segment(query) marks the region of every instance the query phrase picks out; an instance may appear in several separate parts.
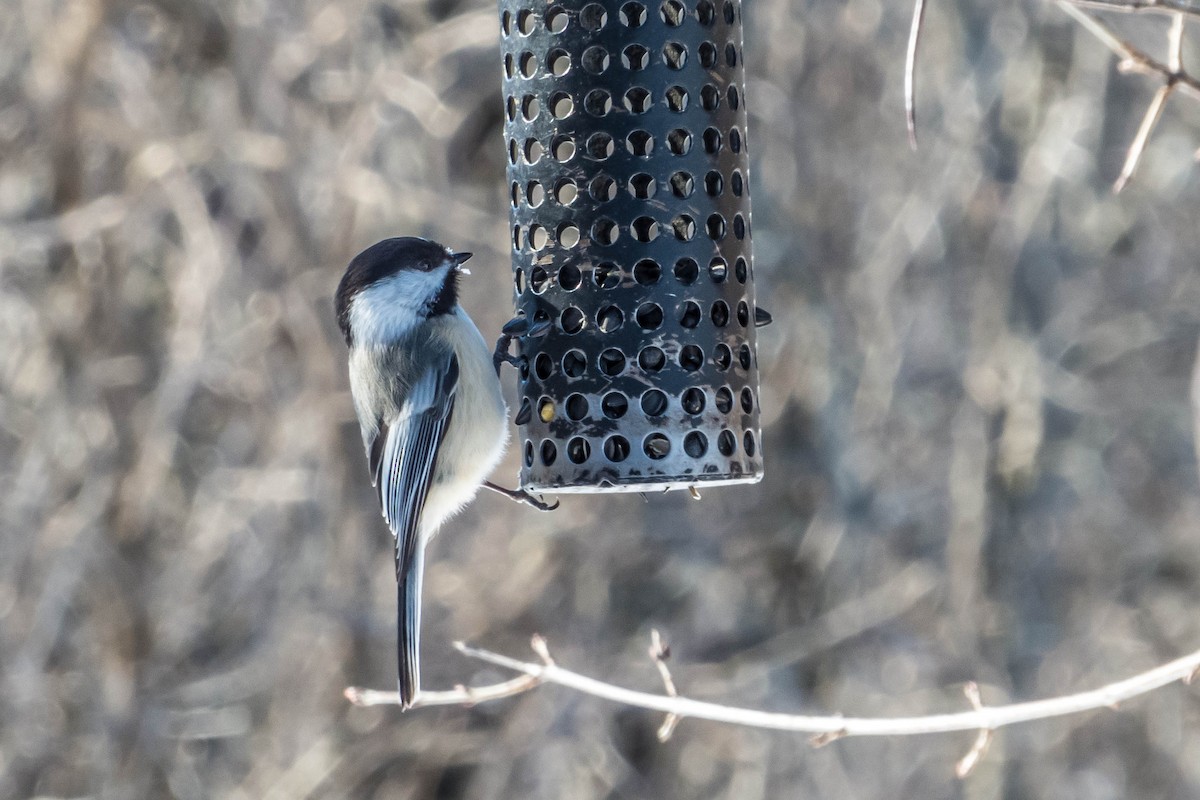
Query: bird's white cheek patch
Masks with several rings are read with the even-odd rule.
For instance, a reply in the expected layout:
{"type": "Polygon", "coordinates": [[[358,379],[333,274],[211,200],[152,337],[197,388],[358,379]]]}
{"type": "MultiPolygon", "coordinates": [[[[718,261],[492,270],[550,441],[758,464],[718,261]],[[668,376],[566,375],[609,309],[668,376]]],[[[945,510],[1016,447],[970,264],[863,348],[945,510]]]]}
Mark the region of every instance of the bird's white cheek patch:
{"type": "Polygon", "coordinates": [[[446,267],[428,272],[401,272],[377,282],[359,292],[351,302],[350,313],[350,326],[356,341],[362,344],[390,344],[410,334],[423,321],[420,315],[429,302],[440,290],[446,278],[446,267]]]}

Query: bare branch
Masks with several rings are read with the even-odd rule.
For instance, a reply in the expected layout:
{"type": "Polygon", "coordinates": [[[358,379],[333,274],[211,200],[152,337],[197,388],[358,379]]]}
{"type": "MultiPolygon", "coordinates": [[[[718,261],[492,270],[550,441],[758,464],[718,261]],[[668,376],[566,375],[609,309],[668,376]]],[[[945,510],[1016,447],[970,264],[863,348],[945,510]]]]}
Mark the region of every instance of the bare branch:
{"type": "MultiPolygon", "coordinates": [[[[484,697],[505,697],[525,691],[541,683],[555,684],[617,703],[675,715],[759,728],[816,734],[813,744],[825,744],[838,738],[853,736],[896,736],[977,730],[991,731],[1009,725],[1114,707],[1118,704],[1170,684],[1189,680],[1200,668],[1200,651],[1103,687],[1066,696],[993,707],[979,706],[970,711],[922,716],[882,718],[829,715],[797,715],[765,711],[637,691],[609,684],[561,667],[546,657],[540,665],[457,643],[459,651],[472,658],[521,673],[533,682],[516,690],[513,680],[496,686],[457,690],[453,693],[428,693],[439,698],[454,694],[465,702],[481,702],[484,697]]],[[[396,695],[388,691],[370,695],[366,690],[347,689],[347,696],[362,701],[367,697],[372,704],[386,703],[396,695]]],[[[417,705],[445,704],[424,701],[422,696],[417,705]]]]}
{"type": "Polygon", "coordinates": [[[915,71],[919,40],[924,21],[925,0],[915,0],[906,54],[904,87],[906,119],[909,143],[912,150],[917,150],[915,111],[915,71]]]}
{"type": "MultiPolygon", "coordinates": [[[[1085,8],[1110,8],[1109,4],[1091,0],[1057,0],[1059,7],[1122,59],[1118,67],[1124,72],[1135,72],[1159,77],[1162,81],[1151,100],[1137,133],[1130,145],[1121,171],[1113,186],[1114,193],[1120,192],[1128,183],[1136,169],[1147,142],[1161,116],[1170,95],[1177,88],[1195,99],[1200,99],[1200,82],[1184,70],[1182,54],[1185,14],[1196,14],[1196,7],[1190,6],[1184,10],[1166,9],[1172,18],[1168,36],[1168,62],[1164,64],[1152,58],[1116,34],[1110,27],[1083,10],[1085,8]]],[[[1111,9],[1138,10],[1154,8],[1161,10],[1166,7],[1165,2],[1145,2],[1137,3],[1112,3],[1111,9]]]]}
{"type": "Polygon", "coordinates": [[[1161,13],[1200,16],[1200,5],[1192,0],[1068,0],[1075,6],[1103,11],[1121,13],[1161,13]]]}
{"type": "MultiPolygon", "coordinates": [[[[649,653],[660,674],[667,696],[674,697],[678,696],[672,676],[666,664],[666,660],[669,656],[669,647],[664,644],[657,629],[652,629],[649,653]]],[[[657,732],[657,736],[660,742],[666,742],[671,736],[680,719],[679,715],[670,712],[657,732]]]]}
{"type": "Polygon", "coordinates": [[[1161,116],[1165,103],[1173,88],[1173,84],[1168,83],[1159,87],[1152,99],[1137,133],[1131,143],[1121,172],[1113,186],[1114,193],[1118,193],[1125,187],[1135,171],[1146,143],[1157,122],[1161,116]]]}
{"type": "MultiPolygon", "coordinates": [[[[449,691],[421,691],[409,708],[411,709],[433,706],[458,705],[470,707],[480,703],[504,698],[524,693],[538,686],[541,682],[538,678],[528,675],[523,675],[502,683],[481,687],[468,687],[460,685],[449,691]]],[[[364,707],[380,705],[400,705],[400,699],[396,691],[384,691],[349,687],[343,692],[346,699],[356,706],[364,707]]]]}
{"type": "Polygon", "coordinates": [[[1073,18],[1086,30],[1124,60],[1134,60],[1136,51],[1126,43],[1108,26],[1091,15],[1081,10],[1080,6],[1084,6],[1089,1],[1080,2],[1076,0],[1057,0],[1059,7],[1066,13],[1073,18]]]}
{"type": "MultiPolygon", "coordinates": [[[[956,774],[958,778],[962,779],[968,776],[974,769],[985,753],[993,735],[993,730],[989,728],[981,728],[972,747],[968,752],[956,765],[956,774]]],[[[973,708],[978,711],[984,710],[980,691],[977,683],[970,681],[963,688],[965,694],[973,708]]]]}
{"type": "Polygon", "coordinates": [[[1110,27],[1081,9],[1086,0],[1056,0],[1059,7],[1122,59],[1121,68],[1126,71],[1149,75],[1157,75],[1167,82],[1175,83],[1179,89],[1193,98],[1200,99],[1200,80],[1185,72],[1174,70],[1169,66],[1151,57],[1119,37],[1110,27]]]}
{"type": "MultiPolygon", "coordinates": [[[[530,675],[525,675],[501,683],[480,687],[467,687],[461,684],[448,691],[421,691],[410,705],[409,709],[432,706],[460,705],[468,708],[479,703],[514,696],[528,691],[541,684],[541,679],[530,675]]],[[[349,687],[343,691],[346,699],[356,706],[399,705],[401,701],[398,692],[363,689],[356,687],[349,687]]],[[[531,647],[547,667],[555,667],[543,637],[535,633],[531,639],[531,647]]],[[[464,653],[469,649],[461,642],[455,642],[454,647],[464,653]]]]}
{"type": "Polygon", "coordinates": [[[1183,68],[1182,51],[1185,16],[1180,13],[1174,13],[1171,18],[1171,26],[1168,33],[1168,68],[1173,75],[1180,75],[1184,72],[1183,68]]]}

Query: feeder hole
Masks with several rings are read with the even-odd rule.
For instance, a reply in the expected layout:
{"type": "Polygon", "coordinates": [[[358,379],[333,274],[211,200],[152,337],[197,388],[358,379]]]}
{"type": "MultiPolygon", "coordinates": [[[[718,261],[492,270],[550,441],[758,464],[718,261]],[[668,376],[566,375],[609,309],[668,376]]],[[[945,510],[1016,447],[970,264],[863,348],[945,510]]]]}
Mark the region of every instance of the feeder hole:
{"type": "Polygon", "coordinates": [[[614,377],[620,374],[624,370],[626,362],[625,355],[618,349],[614,348],[610,348],[603,351],[599,357],[599,367],[602,373],[610,377],[614,377]]]}
{"type": "Polygon", "coordinates": [[[584,6],[580,13],[579,18],[580,25],[586,30],[591,31],[598,31],[606,26],[608,19],[608,14],[604,6],[598,3],[590,3],[584,6]]]}
{"type": "Polygon", "coordinates": [[[606,459],[614,463],[619,463],[625,461],[631,450],[629,442],[625,437],[618,435],[613,435],[606,439],[603,446],[603,452],[606,459]]]}
{"type": "Polygon", "coordinates": [[[665,353],[661,348],[651,345],[643,348],[640,352],[638,358],[639,365],[644,371],[653,373],[662,369],[666,361],[665,353]]]}
{"type": "Polygon", "coordinates": [[[745,371],[749,370],[751,366],[751,351],[748,344],[743,343],[739,348],[738,355],[739,366],[745,371]]]}
{"type": "Polygon", "coordinates": [[[727,303],[722,300],[718,300],[713,303],[710,316],[713,323],[716,327],[721,328],[725,327],[728,323],[729,319],[729,308],[727,303]]]}
{"type": "Polygon", "coordinates": [[[687,329],[693,329],[699,324],[701,317],[701,309],[695,301],[687,300],[680,307],[679,321],[681,326],[687,329]]]}
{"type": "Polygon", "coordinates": [[[564,374],[570,378],[577,378],[582,376],[586,371],[587,360],[585,355],[582,350],[576,349],[571,349],[562,357],[562,369],[564,374]]]}
{"type": "Polygon", "coordinates": [[[580,421],[587,417],[588,411],[588,402],[585,396],[579,393],[574,393],[569,395],[565,403],[565,408],[568,418],[574,421],[580,421]]]}
{"type": "Polygon", "coordinates": [[[580,269],[573,265],[565,265],[558,270],[558,283],[561,288],[566,291],[572,291],[578,288],[582,280],[582,274],[580,269]]]}
{"type": "Polygon", "coordinates": [[[600,330],[604,333],[610,333],[615,331],[620,328],[624,320],[624,314],[619,307],[612,305],[606,305],[597,312],[597,324],[600,330]]]}
{"type": "Polygon", "coordinates": [[[649,62],[649,50],[640,44],[632,44],[622,49],[622,63],[625,68],[631,71],[640,71],[646,68],[649,62]]]}
{"type": "Polygon", "coordinates": [[[589,193],[596,202],[607,202],[615,199],[617,190],[615,180],[606,174],[601,173],[594,178],[589,185],[589,193]]]}
{"type": "Polygon", "coordinates": [[[715,257],[710,261],[709,268],[710,279],[716,284],[720,284],[726,281],[728,264],[723,258],[715,257]]]}
{"type": "Polygon", "coordinates": [[[707,452],[708,446],[707,437],[702,433],[698,431],[692,431],[685,436],[684,441],[684,450],[687,455],[693,458],[702,458],[707,452]]]}
{"type": "Polygon", "coordinates": [[[582,437],[575,437],[568,441],[567,450],[568,459],[573,463],[578,464],[584,463],[590,456],[590,445],[586,439],[582,437]]]}
{"type": "Polygon", "coordinates": [[[658,223],[652,217],[640,217],[635,219],[631,226],[631,231],[635,240],[641,243],[648,243],[653,241],[658,237],[659,229],[658,223]]]}
{"type": "Polygon", "coordinates": [[[633,270],[633,277],[637,284],[645,286],[655,284],[660,280],[661,274],[661,268],[655,259],[643,259],[636,263],[633,270]]]}
{"type": "Polygon", "coordinates": [[[663,313],[662,308],[657,304],[652,302],[642,303],[637,310],[635,316],[636,321],[641,328],[648,331],[655,330],[661,326],[663,321],[663,313]]]}
{"type": "Polygon", "coordinates": [[[619,12],[619,19],[622,25],[631,29],[640,27],[646,22],[647,16],[647,11],[644,5],[639,2],[628,2],[623,5],[619,12]]]}
{"type": "Polygon", "coordinates": [[[652,389],[642,393],[640,404],[643,412],[649,417],[655,417],[662,416],[667,410],[668,406],[668,402],[666,394],[660,390],[652,389]]]}
{"type": "Polygon", "coordinates": [[[576,334],[583,330],[585,323],[585,318],[584,314],[578,307],[572,306],[568,306],[562,313],[560,319],[560,325],[563,331],[568,334],[576,334]]]}
{"type": "Polygon", "coordinates": [[[616,391],[607,393],[602,399],[601,406],[602,413],[607,417],[611,419],[619,419],[623,417],[628,409],[628,400],[624,395],[616,391]]]}
{"type": "Polygon", "coordinates": [[[692,372],[699,370],[702,367],[704,359],[703,352],[699,346],[692,344],[684,346],[681,350],[679,356],[679,364],[685,371],[692,372]]]}
{"type": "Polygon", "coordinates": [[[695,260],[691,258],[686,257],[678,260],[674,266],[673,273],[677,280],[684,285],[692,285],[697,280],[699,273],[699,266],[695,260]]]}
{"type": "Polygon", "coordinates": [[[649,90],[642,87],[633,87],[626,91],[623,97],[623,104],[627,111],[633,114],[642,114],[649,110],[652,103],[652,96],[649,90]]]}
{"type": "Polygon", "coordinates": [[[551,358],[548,354],[543,352],[538,354],[534,360],[534,373],[540,380],[544,381],[548,379],[553,372],[553,362],[551,358]]]}
{"type": "Polygon", "coordinates": [[[669,455],[671,449],[670,440],[664,435],[660,433],[652,433],[643,440],[643,450],[647,456],[653,460],[660,460],[669,455]]]}
{"type": "Polygon", "coordinates": [[[669,181],[673,195],[680,199],[686,199],[691,196],[694,190],[694,182],[692,177],[688,172],[679,171],[672,174],[669,181]]]}
{"type": "Polygon", "coordinates": [[[663,49],[663,62],[669,69],[676,70],[680,70],[686,65],[687,57],[687,50],[685,46],[677,42],[668,42],[663,49]]]}
{"type": "Polygon", "coordinates": [[[549,281],[549,273],[542,267],[538,266],[533,268],[529,273],[530,287],[531,291],[535,294],[541,294],[548,287],[549,281]]]}
{"type": "MultiPolygon", "coordinates": [[[[730,347],[724,343],[718,343],[714,350],[714,362],[720,371],[724,371],[728,370],[732,362],[733,355],[730,347]]],[[[720,398],[718,396],[718,406],[720,402],[720,398]]],[[[730,404],[733,404],[731,399],[730,404]]]]}
{"type": "Polygon", "coordinates": [[[598,45],[594,45],[584,50],[581,59],[581,66],[589,73],[598,75],[604,73],[608,68],[610,64],[610,56],[606,49],[598,45]]]}

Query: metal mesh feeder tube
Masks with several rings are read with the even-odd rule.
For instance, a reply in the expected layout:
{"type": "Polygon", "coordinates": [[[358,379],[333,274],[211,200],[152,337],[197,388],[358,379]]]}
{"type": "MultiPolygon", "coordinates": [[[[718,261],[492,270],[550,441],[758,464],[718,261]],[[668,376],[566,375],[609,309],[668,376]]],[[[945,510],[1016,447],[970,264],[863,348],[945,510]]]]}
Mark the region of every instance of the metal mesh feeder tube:
{"type": "Polygon", "coordinates": [[[523,340],[519,382],[523,487],[531,491],[573,492],[644,491],[758,481],[762,475],[753,273],[740,2],[711,0],[657,3],[571,0],[553,4],[500,0],[514,284],[518,310],[528,318],[553,322],[547,335],[523,340]]]}

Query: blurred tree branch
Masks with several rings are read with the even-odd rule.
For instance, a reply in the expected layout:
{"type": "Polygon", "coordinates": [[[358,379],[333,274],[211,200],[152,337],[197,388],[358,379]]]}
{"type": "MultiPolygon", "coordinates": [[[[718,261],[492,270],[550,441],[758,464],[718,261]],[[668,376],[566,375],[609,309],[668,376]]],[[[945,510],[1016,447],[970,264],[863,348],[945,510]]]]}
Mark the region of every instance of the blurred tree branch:
{"type": "MultiPolygon", "coordinates": [[[[1138,130],[1128,149],[1122,169],[1113,186],[1114,192],[1120,192],[1128,183],[1135,171],[1146,144],[1160,118],[1171,93],[1176,89],[1200,101],[1200,80],[1186,71],[1183,65],[1182,48],[1185,21],[1187,17],[1200,17],[1200,5],[1188,0],[1055,0],[1059,7],[1121,58],[1119,70],[1158,77],[1163,81],[1151,99],[1138,130]],[[1168,55],[1166,63],[1156,60],[1121,37],[1111,28],[1085,9],[1126,13],[1152,12],[1169,14],[1170,18],[1167,47],[1168,55]]],[[[906,124],[910,146],[916,149],[915,86],[915,73],[918,50],[925,14],[925,0],[915,0],[905,61],[904,85],[906,124]]]]}
{"type": "Polygon", "coordinates": [[[1200,16],[1200,4],[1187,0],[1068,0],[1072,5],[1082,8],[1086,8],[1123,13],[1154,12],[1172,14],[1177,13],[1195,16],[1200,16]]]}
{"type": "Polygon", "coordinates": [[[1095,5],[1095,0],[1056,0],[1059,6],[1122,59],[1119,68],[1123,71],[1161,77],[1162,83],[1153,96],[1137,133],[1130,145],[1121,172],[1113,186],[1114,192],[1120,192],[1132,177],[1148,139],[1161,116],[1166,102],[1172,91],[1178,88],[1196,99],[1200,99],[1200,81],[1185,71],[1182,60],[1182,47],[1185,13],[1178,11],[1171,12],[1171,22],[1168,34],[1168,60],[1165,64],[1154,59],[1119,37],[1112,29],[1080,8],[1086,4],[1095,5]]]}

